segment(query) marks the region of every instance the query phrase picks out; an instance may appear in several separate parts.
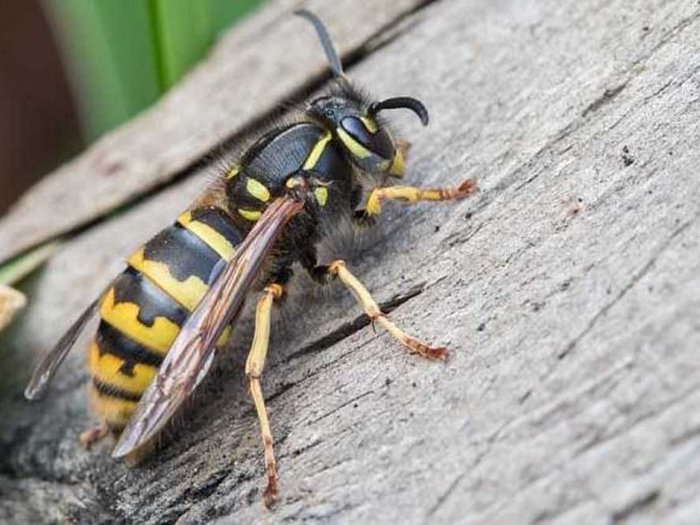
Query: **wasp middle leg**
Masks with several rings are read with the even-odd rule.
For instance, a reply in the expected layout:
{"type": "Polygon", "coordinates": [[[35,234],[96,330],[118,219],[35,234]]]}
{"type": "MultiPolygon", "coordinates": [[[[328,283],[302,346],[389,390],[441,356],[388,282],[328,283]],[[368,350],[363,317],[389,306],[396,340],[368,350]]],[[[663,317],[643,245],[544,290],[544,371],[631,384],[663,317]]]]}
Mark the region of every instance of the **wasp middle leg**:
{"type": "MultiPolygon", "coordinates": [[[[406,348],[411,352],[417,353],[426,358],[436,360],[446,360],[448,356],[447,348],[434,346],[424,342],[413,336],[406,333],[393,323],[381,310],[364,285],[348,270],[344,261],[336,260],[329,265],[313,266],[307,266],[307,270],[313,279],[320,283],[325,284],[337,278],[351,291],[357,301],[371,321],[379,324],[383,327],[406,348]]],[[[310,252],[304,262],[308,263],[316,259],[314,254],[310,252]]]]}
{"type": "Polygon", "coordinates": [[[279,284],[270,284],[264,289],[262,297],[258,301],[256,309],[254,339],[246,363],[245,371],[250,381],[250,392],[254,402],[260,425],[264,450],[264,455],[267,479],[267,485],[263,495],[265,505],[269,507],[273,504],[277,494],[277,479],[276,464],[273,447],[273,438],[268,418],[260,381],[264,367],[269,342],[271,309],[274,300],[279,299],[283,293],[283,287],[279,284]]]}

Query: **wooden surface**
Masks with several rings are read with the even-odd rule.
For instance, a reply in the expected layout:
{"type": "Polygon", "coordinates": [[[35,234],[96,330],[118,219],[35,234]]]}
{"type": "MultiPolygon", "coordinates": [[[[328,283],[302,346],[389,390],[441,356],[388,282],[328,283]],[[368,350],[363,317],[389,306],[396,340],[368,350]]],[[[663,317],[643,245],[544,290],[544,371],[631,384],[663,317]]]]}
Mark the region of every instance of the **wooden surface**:
{"type": "MultiPolygon", "coordinates": [[[[260,506],[263,468],[257,424],[241,370],[250,333],[246,327],[196,396],[168,446],[136,470],[111,460],[105,450],[81,451],[75,437],[89,422],[84,393],[85,373],[79,351],[68,360],[45,403],[29,405],[20,398],[29,367],[121,267],[120,258],[169,221],[205,183],[206,167],[73,238],[31,285],[29,308],[2,343],[3,370],[16,370],[3,380],[0,438],[0,521],[47,521],[179,523],[228,522],[461,523],[695,523],[700,512],[700,221],[700,4],[684,0],[498,0],[443,0],[426,5],[382,29],[393,38],[360,56],[348,74],[379,97],[404,94],[419,96],[431,110],[431,126],[423,130],[410,115],[395,115],[400,128],[413,144],[407,179],[427,187],[477,176],[482,192],[455,206],[390,207],[380,233],[351,264],[380,302],[394,307],[393,320],[418,335],[453,350],[447,365],[424,362],[398,348],[386,334],[371,330],[342,289],[291,304],[278,325],[264,380],[279,462],[281,501],[272,513],[260,506]]],[[[318,52],[310,37],[261,41],[261,57],[318,52]]],[[[194,91],[182,91],[183,114],[195,114],[207,103],[194,91]]],[[[349,35],[356,26],[328,10],[332,32],[349,35]]],[[[214,74],[227,63],[225,46],[198,74],[214,74]]],[[[291,23],[284,17],[255,27],[266,36],[291,23]]],[[[159,148],[141,160],[155,174],[159,148]]],[[[233,94],[220,83],[215,94],[223,101],[233,94]]],[[[155,134],[161,125],[155,117],[142,125],[155,134]]],[[[192,166],[202,151],[192,149],[192,166]]],[[[129,127],[117,132],[128,141],[129,127]]]]}

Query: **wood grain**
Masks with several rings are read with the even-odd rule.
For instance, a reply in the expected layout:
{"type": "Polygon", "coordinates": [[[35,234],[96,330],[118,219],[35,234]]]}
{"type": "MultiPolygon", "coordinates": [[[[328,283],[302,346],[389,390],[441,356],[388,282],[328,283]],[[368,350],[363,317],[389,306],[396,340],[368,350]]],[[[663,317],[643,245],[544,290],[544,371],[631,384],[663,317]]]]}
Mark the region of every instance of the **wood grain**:
{"type": "MultiPolygon", "coordinates": [[[[371,239],[362,255],[349,263],[398,324],[429,341],[450,347],[453,358],[445,365],[426,362],[405,353],[386,334],[373,332],[342,290],[289,306],[275,333],[263,383],[277,445],[282,500],[274,511],[266,512],[260,503],[263,469],[257,425],[242,371],[250,330],[244,325],[174,432],[173,441],[137,470],[112,461],[104,451],[82,452],[75,439],[88,422],[81,355],[74,355],[57,379],[53,397],[39,406],[20,400],[23,372],[7,379],[0,409],[4,423],[0,431],[0,520],[78,519],[88,522],[200,523],[204,522],[493,523],[693,523],[700,511],[700,279],[700,150],[700,5],[680,0],[488,1],[441,0],[410,14],[393,40],[364,57],[348,73],[379,96],[419,95],[431,110],[431,126],[423,130],[412,115],[395,115],[399,126],[413,144],[407,179],[423,185],[452,184],[470,175],[479,179],[480,195],[453,206],[389,207],[382,223],[382,240],[371,239]]],[[[3,360],[9,355],[27,371],[34,352],[44,351],[120,266],[118,259],[172,218],[203,183],[204,173],[193,177],[78,235],[48,266],[30,291],[30,306],[3,342],[3,360]]]]}

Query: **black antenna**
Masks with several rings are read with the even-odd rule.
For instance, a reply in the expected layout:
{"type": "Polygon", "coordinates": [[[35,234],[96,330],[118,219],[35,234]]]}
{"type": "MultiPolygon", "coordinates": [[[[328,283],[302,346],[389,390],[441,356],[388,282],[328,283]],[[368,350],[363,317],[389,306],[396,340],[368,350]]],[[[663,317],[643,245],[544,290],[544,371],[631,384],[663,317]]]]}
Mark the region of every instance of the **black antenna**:
{"type": "Polygon", "coordinates": [[[382,110],[404,108],[413,111],[420,119],[424,126],[428,124],[429,120],[429,115],[427,109],[421,101],[411,97],[394,97],[378,102],[372,103],[369,108],[368,112],[371,116],[382,110]]]}
{"type": "Polygon", "coordinates": [[[344,74],[341,62],[333,45],[332,41],[324,24],[315,14],[305,9],[299,9],[293,13],[306,19],[312,23],[318,35],[328,60],[333,75],[342,77],[344,74]]]}

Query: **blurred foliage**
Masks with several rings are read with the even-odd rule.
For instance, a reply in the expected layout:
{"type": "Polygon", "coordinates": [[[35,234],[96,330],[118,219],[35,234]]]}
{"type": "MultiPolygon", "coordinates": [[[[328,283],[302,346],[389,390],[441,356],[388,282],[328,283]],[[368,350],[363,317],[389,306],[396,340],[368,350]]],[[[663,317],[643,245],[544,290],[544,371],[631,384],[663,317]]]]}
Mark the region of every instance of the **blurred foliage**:
{"type": "Polygon", "coordinates": [[[9,286],[20,281],[48,259],[60,245],[56,241],[44,244],[0,266],[0,331],[10,324],[15,316],[27,303],[27,299],[23,293],[9,286]]]}
{"type": "Polygon", "coordinates": [[[28,275],[35,269],[48,259],[56,250],[60,243],[57,241],[52,241],[39,246],[7,262],[0,266],[0,285],[10,285],[16,283],[28,275]]]}
{"type": "Polygon", "coordinates": [[[89,141],[128,119],[157,100],[160,95],[176,82],[202,57],[221,31],[257,6],[263,0],[43,0],[44,6],[57,34],[71,81],[77,96],[84,134],[89,141]]]}

